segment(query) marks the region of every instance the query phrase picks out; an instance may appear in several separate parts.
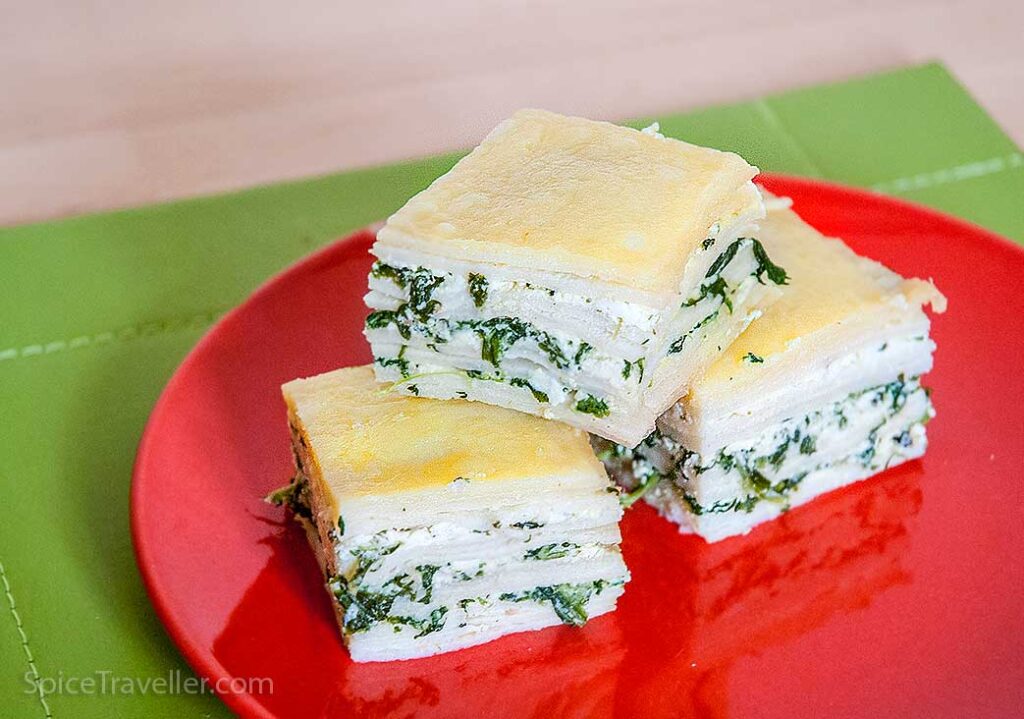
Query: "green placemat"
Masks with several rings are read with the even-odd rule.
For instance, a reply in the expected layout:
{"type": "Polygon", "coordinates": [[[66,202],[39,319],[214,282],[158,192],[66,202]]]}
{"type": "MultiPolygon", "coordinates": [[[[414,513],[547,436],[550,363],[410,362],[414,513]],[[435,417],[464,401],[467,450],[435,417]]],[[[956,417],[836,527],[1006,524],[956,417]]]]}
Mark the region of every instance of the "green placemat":
{"type": "MultiPolygon", "coordinates": [[[[214,319],[242,299],[262,280],[323,243],[388,214],[456,160],[454,155],[257,189],[229,195],[9,229],[0,232],[0,447],[3,514],[0,524],[0,715],[15,717],[203,716],[228,714],[214,697],[152,692],[141,694],[28,693],[30,677],[135,677],[141,680],[189,673],[154,616],[135,568],[129,532],[128,491],[134,452],[147,415],[171,371],[214,319]]],[[[738,152],[763,169],[819,177],[896,194],[950,212],[1024,243],[1024,156],[940,65],[928,65],[744,103],[658,119],[665,134],[738,152]]]]}

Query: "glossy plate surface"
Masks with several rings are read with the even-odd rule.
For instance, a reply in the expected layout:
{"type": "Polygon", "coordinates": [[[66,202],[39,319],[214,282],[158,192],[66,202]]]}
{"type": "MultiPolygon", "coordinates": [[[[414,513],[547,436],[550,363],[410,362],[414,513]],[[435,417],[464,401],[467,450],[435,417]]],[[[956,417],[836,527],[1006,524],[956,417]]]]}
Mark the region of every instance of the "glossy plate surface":
{"type": "Polygon", "coordinates": [[[797,179],[767,176],[763,180],[774,193],[790,196],[806,220],[904,274],[933,278],[949,299],[949,311],[933,321],[937,368],[928,376],[938,413],[928,430],[932,446],[925,457],[818,500],[744,536],[712,545],[679,534],[645,505],[626,513],[623,552],[634,577],[617,611],[576,630],[561,627],[503,638],[490,644],[430,659],[382,664],[353,664],[343,649],[315,563],[299,528],[260,498],[289,478],[291,464],[281,382],[372,359],[361,333],[371,237],[365,231],[332,245],[276,278],[212,329],[176,372],[151,416],[138,455],[132,487],[132,528],[140,567],[156,609],[178,647],[198,673],[208,678],[271,678],[274,690],[223,695],[233,710],[248,716],[305,717],[676,717],[909,717],[1018,716],[1024,703],[1024,371],[1024,252],[993,235],[930,211],[857,191],[797,179]]]}

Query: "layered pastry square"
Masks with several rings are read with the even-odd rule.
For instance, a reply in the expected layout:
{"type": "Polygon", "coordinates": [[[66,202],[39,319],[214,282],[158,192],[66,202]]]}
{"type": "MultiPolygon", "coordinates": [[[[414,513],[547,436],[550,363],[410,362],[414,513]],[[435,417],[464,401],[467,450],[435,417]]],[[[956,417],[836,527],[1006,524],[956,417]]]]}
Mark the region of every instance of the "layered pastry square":
{"type": "Polygon", "coordinates": [[[619,551],[621,510],[617,491],[591,450],[586,433],[571,427],[480,403],[414,398],[380,387],[369,366],[343,369],[283,385],[296,467],[295,481],[271,496],[279,504],[288,504],[303,522],[324,573],[344,639],[354,661],[375,661],[421,657],[486,642],[503,635],[561,624],[576,626],[613,609],[629,576],[619,551]]]}
{"type": "Polygon", "coordinates": [[[791,278],[780,299],[769,307],[690,388],[688,394],[659,419],[657,429],[634,449],[598,441],[599,453],[616,478],[686,532],[693,532],[710,541],[741,533],[823,493],[922,455],[926,448],[925,425],[935,413],[921,376],[931,369],[934,348],[925,304],[942,313],[946,300],[930,282],[904,278],[873,261],[859,256],[838,239],[825,238],[776,198],[759,230],[764,247],[786,268],[791,278]]]}
{"type": "Polygon", "coordinates": [[[674,403],[774,296],[787,275],[757,238],[756,223],[764,214],[763,202],[752,181],[758,170],[736,155],[665,138],[652,129],[643,131],[536,110],[524,110],[497,126],[479,146],[388,219],[375,240],[365,334],[373,349],[376,376],[403,394],[475,400],[562,421],[631,447],[653,431],[656,418],[674,403]]]}

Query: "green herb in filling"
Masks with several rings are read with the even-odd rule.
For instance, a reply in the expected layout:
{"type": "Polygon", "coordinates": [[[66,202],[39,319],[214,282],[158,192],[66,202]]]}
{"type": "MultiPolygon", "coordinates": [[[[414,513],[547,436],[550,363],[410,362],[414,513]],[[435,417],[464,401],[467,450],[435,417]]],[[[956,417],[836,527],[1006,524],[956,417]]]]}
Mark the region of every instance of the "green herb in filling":
{"type": "Polygon", "coordinates": [[[399,268],[377,263],[372,272],[375,277],[388,277],[401,287],[407,290],[408,300],[400,305],[396,310],[380,310],[373,312],[367,317],[366,324],[367,329],[382,329],[393,323],[403,339],[409,339],[411,335],[410,325],[414,320],[425,323],[436,310],[440,307],[440,303],[432,298],[433,293],[444,281],[444,277],[436,275],[421,267],[414,270],[407,268],[399,268]]]}
{"type": "Polygon", "coordinates": [[[461,570],[455,573],[456,578],[460,581],[470,581],[484,575],[484,563],[480,562],[478,566],[477,570],[473,575],[461,570]]]}
{"type": "Polygon", "coordinates": [[[402,338],[408,340],[411,336],[411,332],[408,324],[401,319],[397,311],[387,310],[378,310],[371,313],[367,318],[365,322],[366,327],[370,329],[383,329],[391,324],[395,324],[397,330],[402,338]]]}
{"type": "Polygon", "coordinates": [[[380,546],[372,545],[366,545],[357,547],[350,550],[350,554],[355,557],[357,565],[351,581],[356,582],[379,565],[383,558],[393,553],[401,546],[401,542],[397,542],[393,544],[380,546]]]}
{"type": "Polygon", "coordinates": [[[569,542],[563,542],[544,545],[527,551],[524,556],[523,559],[546,560],[558,559],[568,556],[571,552],[580,548],[579,545],[569,542]]]}
{"type": "Polygon", "coordinates": [[[422,589],[423,587],[423,595],[415,601],[425,604],[429,604],[432,596],[433,578],[436,573],[440,568],[438,565],[419,565],[415,568],[420,574],[422,589]]]}
{"type": "Polygon", "coordinates": [[[645,495],[651,489],[657,485],[664,477],[656,471],[652,471],[641,478],[638,486],[630,492],[622,494],[619,499],[621,506],[628,508],[645,495]]]}
{"type": "Polygon", "coordinates": [[[814,453],[816,450],[816,441],[814,437],[808,434],[803,437],[800,444],[799,451],[801,454],[808,455],[814,453]]]}
{"type": "Polygon", "coordinates": [[[747,354],[743,356],[743,360],[753,364],[756,363],[763,363],[764,361],[763,357],[756,355],[752,352],[748,352],[747,354]]]}
{"type": "Polygon", "coordinates": [[[536,529],[545,526],[544,523],[537,522],[532,520],[527,520],[518,522],[509,525],[510,527],[522,529],[536,529]]]}
{"type": "Polygon", "coordinates": [[[353,593],[348,590],[348,586],[343,577],[335,576],[328,581],[328,585],[338,602],[344,610],[342,622],[345,630],[350,633],[356,633],[368,630],[373,625],[388,619],[392,606],[397,595],[363,590],[358,590],[353,593]]]}
{"type": "Polygon", "coordinates": [[[723,277],[717,276],[714,281],[701,285],[698,295],[685,301],[681,307],[688,307],[693,306],[708,297],[719,297],[731,314],[733,307],[731,298],[730,287],[723,277]]]}
{"type": "Polygon", "coordinates": [[[442,630],[445,624],[448,608],[444,606],[432,610],[428,618],[420,619],[407,616],[390,616],[386,617],[386,621],[394,625],[397,632],[399,625],[409,626],[419,631],[413,638],[420,638],[429,634],[442,630]]]}
{"type": "Polygon", "coordinates": [[[681,351],[686,340],[699,330],[713,321],[720,313],[718,308],[697,323],[685,334],[673,341],[668,348],[668,354],[673,354],[681,351]]]}
{"type": "Polygon", "coordinates": [[[578,400],[575,406],[576,411],[592,415],[599,418],[607,417],[611,412],[605,400],[588,395],[585,398],[578,400]]]}
{"type": "Polygon", "coordinates": [[[588,619],[586,606],[593,594],[600,594],[609,583],[603,579],[591,583],[577,584],[562,584],[538,587],[527,592],[501,594],[499,598],[504,601],[520,602],[521,601],[550,602],[556,614],[563,623],[575,626],[582,626],[588,619]]]}
{"type": "Polygon", "coordinates": [[[529,389],[536,401],[540,403],[549,403],[549,398],[547,394],[535,388],[531,383],[524,379],[515,377],[509,379],[509,383],[513,386],[529,389]]]}
{"type": "MultiPolygon", "coordinates": [[[[469,378],[479,380],[499,382],[508,382],[510,385],[530,390],[536,401],[540,403],[549,403],[549,398],[547,394],[537,389],[527,380],[517,377],[507,378],[500,374],[491,375],[477,370],[466,370],[465,373],[469,378]]],[[[465,398],[465,393],[461,393],[463,398],[465,398]]]]}
{"type": "Polygon", "coordinates": [[[763,275],[767,275],[768,279],[775,284],[780,285],[788,284],[788,275],[784,269],[771,261],[762,243],[758,239],[751,238],[753,244],[752,248],[754,257],[758,264],[755,275],[760,283],[764,285],[763,275]]]}
{"type": "Polygon", "coordinates": [[[735,257],[740,247],[746,238],[741,238],[732,242],[714,261],[706,273],[705,277],[710,278],[721,273],[725,268],[735,257]]]}
{"type": "Polygon", "coordinates": [[[557,341],[549,334],[539,330],[531,324],[515,318],[507,317],[500,317],[482,321],[466,321],[459,325],[472,328],[481,340],[481,358],[498,368],[505,352],[517,342],[525,338],[530,338],[536,341],[539,348],[546,353],[551,362],[560,369],[568,368],[569,361],[557,341]]]}
{"type": "Polygon", "coordinates": [[[386,278],[390,279],[399,287],[403,289],[407,286],[411,270],[404,268],[393,267],[379,261],[375,262],[371,270],[371,275],[375,278],[386,278]]]}
{"type": "MultiPolygon", "coordinates": [[[[402,378],[408,378],[410,375],[410,368],[409,361],[401,357],[374,357],[374,363],[383,368],[394,367],[398,369],[402,378]]],[[[405,346],[402,347],[404,351],[405,346]]]]}
{"type": "Polygon", "coordinates": [[[576,366],[579,367],[584,359],[594,348],[588,343],[584,341],[579,346],[573,360],[576,366]]]}
{"type": "MultiPolygon", "coordinates": [[[[761,469],[770,468],[777,473],[784,464],[791,447],[806,456],[816,452],[816,441],[813,435],[807,434],[806,427],[823,414],[830,413],[837,427],[843,428],[848,424],[843,405],[865,395],[870,395],[873,405],[885,404],[889,409],[887,415],[878,426],[872,429],[863,448],[850,457],[869,467],[876,457],[879,446],[879,432],[886,422],[906,405],[909,395],[923,388],[913,380],[908,381],[902,376],[893,382],[853,393],[832,407],[804,417],[797,426],[786,428],[777,435],[778,446],[769,454],[753,456],[752,450],[741,450],[733,454],[719,453],[710,464],[690,463],[695,454],[684,449],[675,461],[676,472],[682,477],[685,467],[699,476],[716,465],[724,472],[738,471],[747,491],[746,497],[718,501],[710,506],[701,506],[693,495],[674,482],[668,485],[695,515],[736,511],[750,512],[760,501],[787,502],[789,496],[809,473],[803,472],[779,479],[770,479],[761,469]]],[[[634,456],[631,450],[625,450],[627,465],[637,476],[641,476],[648,461],[644,456],[634,456]]],[[[908,430],[891,438],[896,443],[906,446],[913,442],[908,430]]],[[[639,447],[657,445],[660,436],[653,432],[639,447]]],[[[927,413],[921,421],[927,420],[927,413]]]]}
{"type": "Polygon", "coordinates": [[[622,372],[622,376],[624,380],[628,380],[635,370],[637,375],[637,382],[641,381],[643,375],[645,358],[642,357],[632,362],[625,360],[622,372]]]}
{"type": "Polygon", "coordinates": [[[477,273],[470,273],[468,279],[469,292],[473,300],[474,305],[478,308],[482,308],[487,301],[489,282],[485,276],[477,273]]]}

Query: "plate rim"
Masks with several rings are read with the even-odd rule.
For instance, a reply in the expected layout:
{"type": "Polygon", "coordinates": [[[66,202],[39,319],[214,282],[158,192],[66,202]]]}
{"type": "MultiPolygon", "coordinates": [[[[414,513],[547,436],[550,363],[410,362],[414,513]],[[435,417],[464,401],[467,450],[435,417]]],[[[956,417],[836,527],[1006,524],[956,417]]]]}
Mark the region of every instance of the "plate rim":
{"type": "MultiPolygon", "coordinates": [[[[151,460],[153,438],[172,396],[177,390],[187,371],[225,326],[237,321],[248,305],[266,295],[281,282],[310,271],[343,246],[367,238],[379,224],[372,223],[333,240],[269,277],[244,299],[212,324],[175,369],[150,411],[138,444],[132,470],[129,503],[130,531],[135,562],[151,605],[172,643],[192,669],[228,708],[243,715],[274,719],[274,715],[251,694],[242,692],[216,692],[216,683],[235,678],[202,643],[191,639],[184,622],[175,612],[173,602],[160,582],[160,572],[146,542],[144,493],[145,489],[145,467],[151,460]]],[[[829,181],[781,173],[762,172],[754,180],[772,186],[791,187],[842,195],[854,202],[863,201],[887,204],[953,225],[1017,254],[1024,260],[1024,247],[992,231],[971,222],[906,199],[829,181]]]]}

